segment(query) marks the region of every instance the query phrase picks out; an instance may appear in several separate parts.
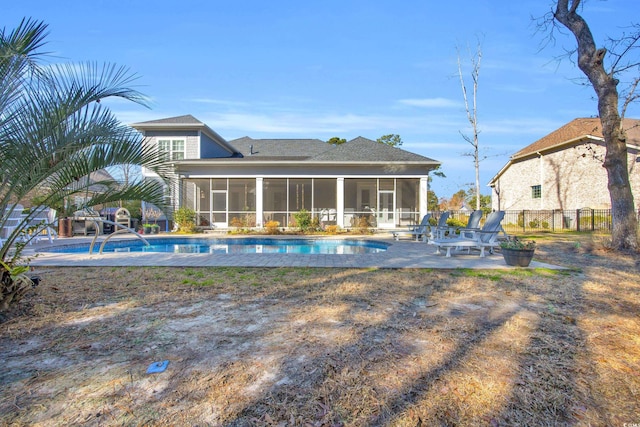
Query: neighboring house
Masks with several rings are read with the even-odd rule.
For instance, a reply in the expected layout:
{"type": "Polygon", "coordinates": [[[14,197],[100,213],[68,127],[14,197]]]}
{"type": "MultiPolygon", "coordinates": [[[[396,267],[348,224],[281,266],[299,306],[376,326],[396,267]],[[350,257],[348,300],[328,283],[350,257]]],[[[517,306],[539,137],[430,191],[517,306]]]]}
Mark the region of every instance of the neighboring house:
{"type": "MultiPolygon", "coordinates": [[[[607,184],[607,173],[603,165],[605,154],[605,147],[599,118],[578,118],[514,154],[508,162],[489,183],[492,188],[492,209],[497,210],[570,210],[586,208],[601,209],[611,209],[611,204],[607,184]]],[[[636,204],[640,199],[640,119],[625,119],[622,124],[627,134],[628,162],[629,174],[632,190],[636,204]]]]}
{"type": "MultiPolygon", "coordinates": [[[[247,137],[227,141],[206,125],[190,115],[131,124],[134,128],[143,133],[146,144],[150,144],[166,155],[172,164],[178,184],[169,191],[173,207],[186,206],[198,212],[198,226],[225,228],[229,226],[262,227],[269,221],[278,221],[280,226],[285,227],[292,225],[293,214],[303,209],[312,212],[324,225],[333,224],[346,228],[365,224],[380,228],[392,228],[405,224],[415,223],[427,212],[428,173],[439,166],[439,161],[360,137],[336,146],[317,139],[254,139],[247,137]]],[[[146,170],[142,170],[148,179],[154,176],[146,170]]]]}

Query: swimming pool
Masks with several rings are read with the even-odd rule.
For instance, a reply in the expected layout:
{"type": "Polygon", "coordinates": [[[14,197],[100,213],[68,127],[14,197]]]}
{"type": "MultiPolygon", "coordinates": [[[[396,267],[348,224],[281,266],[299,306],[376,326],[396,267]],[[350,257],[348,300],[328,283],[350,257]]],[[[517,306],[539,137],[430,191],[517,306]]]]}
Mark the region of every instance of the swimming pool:
{"type": "MultiPolygon", "coordinates": [[[[173,237],[171,238],[158,238],[148,239],[150,246],[145,245],[141,240],[109,240],[103,248],[104,253],[140,252],[159,253],[226,253],[230,254],[251,253],[284,253],[307,254],[369,254],[387,251],[388,244],[376,241],[353,240],[345,239],[309,239],[255,238],[201,238],[173,237]]],[[[45,252],[64,253],[88,253],[90,244],[75,244],[50,248],[45,252]]],[[[93,251],[98,250],[97,245],[93,251]]]]}

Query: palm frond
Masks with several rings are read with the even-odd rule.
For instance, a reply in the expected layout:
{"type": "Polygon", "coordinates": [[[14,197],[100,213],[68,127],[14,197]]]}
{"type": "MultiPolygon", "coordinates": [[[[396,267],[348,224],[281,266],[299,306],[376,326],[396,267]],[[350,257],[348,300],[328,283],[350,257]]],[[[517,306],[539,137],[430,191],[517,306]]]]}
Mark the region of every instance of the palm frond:
{"type": "MultiPolygon", "coordinates": [[[[109,64],[99,65],[95,63],[40,65],[37,61],[42,54],[38,51],[44,44],[46,25],[32,20],[25,20],[12,32],[0,31],[0,175],[0,209],[18,202],[34,191],[44,192],[41,203],[56,208],[70,205],[68,201],[80,195],[85,207],[122,200],[144,200],[162,207],[164,196],[163,188],[169,181],[169,165],[163,162],[156,151],[144,146],[141,135],[131,128],[121,124],[109,109],[100,102],[104,98],[117,97],[145,105],[145,97],[130,85],[138,78],[126,68],[109,64]],[[139,165],[155,172],[161,180],[122,183],[112,178],[92,180],[96,173],[117,165],[139,165]],[[94,191],[97,184],[101,191],[94,191]]],[[[0,260],[6,260],[11,245],[19,235],[20,226],[0,249],[0,260]]],[[[0,225],[6,218],[7,212],[3,208],[0,212],[0,225]]]]}

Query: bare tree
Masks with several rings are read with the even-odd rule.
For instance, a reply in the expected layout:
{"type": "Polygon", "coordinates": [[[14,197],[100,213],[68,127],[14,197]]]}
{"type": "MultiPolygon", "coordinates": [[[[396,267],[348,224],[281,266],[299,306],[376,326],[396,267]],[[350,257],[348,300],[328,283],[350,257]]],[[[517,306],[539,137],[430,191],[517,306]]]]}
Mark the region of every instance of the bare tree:
{"type": "Polygon", "coordinates": [[[605,48],[597,48],[591,31],[585,19],[577,12],[582,0],[556,0],[553,18],[545,22],[558,22],[571,31],[577,41],[577,65],[584,74],[597,95],[599,115],[606,147],[604,166],[608,176],[608,189],[610,193],[613,225],[612,234],[612,246],[618,250],[638,250],[638,222],[636,217],[629,177],[626,138],[626,133],[622,125],[622,119],[628,105],[639,97],[634,95],[638,82],[637,76],[630,85],[623,105],[619,106],[618,77],[620,73],[638,68],[638,62],[628,60],[629,54],[639,49],[640,29],[637,25],[632,27],[634,31],[631,35],[624,35],[618,39],[609,41],[613,49],[610,53],[611,65],[609,70],[605,70],[605,57],[609,51],[605,48]],[[620,107],[622,114],[618,113],[620,107]]]}
{"type": "Polygon", "coordinates": [[[459,49],[457,57],[458,73],[462,90],[467,118],[471,125],[473,134],[472,137],[461,132],[462,137],[472,146],[473,152],[465,155],[473,156],[475,169],[475,191],[476,209],[480,209],[481,204],[480,189],[480,184],[479,165],[480,161],[479,154],[479,134],[477,114],[477,102],[478,82],[482,52],[480,42],[478,42],[476,53],[470,56],[471,68],[471,78],[473,86],[472,102],[472,106],[470,106],[463,74],[459,49]]]}

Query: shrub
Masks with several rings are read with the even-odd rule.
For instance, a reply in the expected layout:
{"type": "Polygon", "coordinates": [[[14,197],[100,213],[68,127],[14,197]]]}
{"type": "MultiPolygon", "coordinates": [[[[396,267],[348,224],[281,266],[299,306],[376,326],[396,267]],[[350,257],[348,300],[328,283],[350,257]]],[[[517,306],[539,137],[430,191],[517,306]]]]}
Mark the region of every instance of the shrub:
{"type": "Polygon", "coordinates": [[[325,231],[329,234],[333,235],[337,234],[338,230],[338,226],[336,225],[328,225],[325,227],[325,231]]]}
{"type": "Polygon", "coordinates": [[[451,227],[457,227],[462,228],[466,226],[468,222],[460,219],[454,218],[449,217],[451,218],[447,219],[446,224],[451,227]]]}
{"type": "Polygon", "coordinates": [[[280,227],[280,222],[278,221],[271,220],[266,223],[264,227],[267,234],[280,234],[279,225],[280,227]]]}
{"type": "Polygon", "coordinates": [[[360,234],[369,234],[371,225],[369,218],[365,216],[362,216],[357,219],[356,224],[355,231],[360,234]]]}
{"type": "Polygon", "coordinates": [[[294,219],[297,226],[300,230],[304,232],[308,231],[311,227],[312,223],[311,213],[305,209],[300,210],[300,211],[293,214],[294,219]]]}
{"type": "Polygon", "coordinates": [[[315,230],[317,230],[321,228],[319,217],[315,216],[312,218],[311,227],[315,230]]]}
{"type": "Polygon", "coordinates": [[[177,231],[185,233],[193,233],[196,229],[196,212],[192,209],[186,207],[182,207],[174,212],[174,220],[177,227],[177,231]]]}
{"type": "Polygon", "coordinates": [[[507,240],[500,243],[500,247],[504,249],[521,250],[533,250],[536,246],[536,242],[532,240],[523,240],[515,236],[510,236],[507,240]]]}
{"type": "Polygon", "coordinates": [[[238,228],[242,228],[246,227],[246,219],[244,218],[233,217],[230,221],[229,224],[230,226],[238,228]]]}

